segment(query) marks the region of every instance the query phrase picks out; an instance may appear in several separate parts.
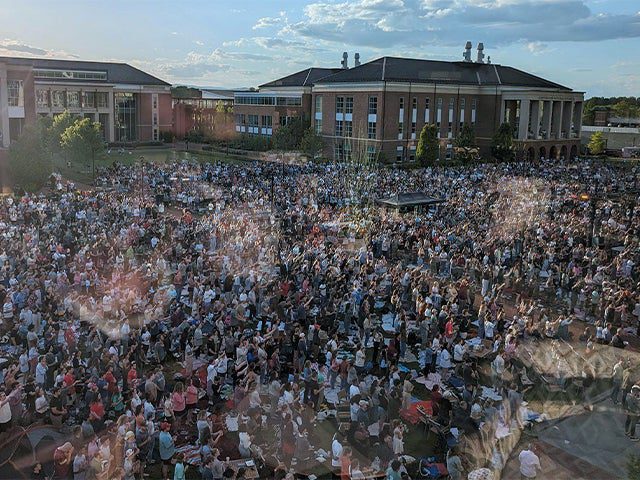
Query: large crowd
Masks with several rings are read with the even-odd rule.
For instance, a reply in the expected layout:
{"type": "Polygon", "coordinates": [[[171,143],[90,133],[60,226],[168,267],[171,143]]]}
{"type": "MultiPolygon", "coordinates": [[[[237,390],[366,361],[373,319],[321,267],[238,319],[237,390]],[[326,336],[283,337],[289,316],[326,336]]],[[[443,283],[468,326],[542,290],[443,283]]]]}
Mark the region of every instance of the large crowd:
{"type": "MultiPolygon", "coordinates": [[[[520,360],[527,345],[567,343],[584,355],[604,344],[622,353],[640,332],[640,209],[636,208],[638,171],[584,160],[572,163],[542,162],[538,165],[489,164],[442,169],[396,170],[345,164],[313,165],[177,163],[116,166],[101,171],[95,188],[82,191],[56,177],[46,192],[0,199],[0,301],[3,339],[0,345],[0,443],[8,458],[0,458],[1,478],[97,479],[184,478],[373,478],[490,478],[505,465],[505,437],[541,416],[527,408],[527,395],[539,394],[537,373],[520,360]],[[386,209],[373,200],[405,192],[421,192],[446,201],[430,208],[386,209]],[[33,438],[49,438],[48,451],[33,438]]],[[[626,435],[635,440],[640,410],[637,365],[621,358],[611,362],[611,398],[626,414],[626,435]]],[[[542,467],[533,446],[519,453],[521,475],[533,479],[542,467]]],[[[566,392],[576,380],[558,375],[549,381],[566,392]]],[[[587,372],[581,400],[589,403],[589,386],[599,380],[587,372]]]]}

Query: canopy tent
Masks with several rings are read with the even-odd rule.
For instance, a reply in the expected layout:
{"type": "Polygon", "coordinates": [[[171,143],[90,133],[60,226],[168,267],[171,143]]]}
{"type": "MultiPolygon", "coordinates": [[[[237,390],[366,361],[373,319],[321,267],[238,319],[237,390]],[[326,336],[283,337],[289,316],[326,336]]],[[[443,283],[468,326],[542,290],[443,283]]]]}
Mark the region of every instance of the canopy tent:
{"type": "Polygon", "coordinates": [[[417,207],[428,207],[440,204],[446,201],[444,198],[439,198],[431,197],[421,192],[409,192],[405,193],[400,193],[387,198],[377,199],[377,203],[391,208],[402,209],[407,209],[417,207]]]}

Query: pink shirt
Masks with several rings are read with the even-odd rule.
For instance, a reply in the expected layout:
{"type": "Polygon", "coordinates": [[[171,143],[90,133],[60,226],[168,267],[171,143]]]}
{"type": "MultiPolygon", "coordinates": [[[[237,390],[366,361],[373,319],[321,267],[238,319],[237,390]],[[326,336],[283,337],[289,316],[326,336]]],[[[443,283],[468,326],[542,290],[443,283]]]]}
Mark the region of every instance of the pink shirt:
{"type": "Polygon", "coordinates": [[[174,412],[181,412],[185,410],[185,397],[184,393],[174,392],[171,397],[172,405],[174,412]]]}

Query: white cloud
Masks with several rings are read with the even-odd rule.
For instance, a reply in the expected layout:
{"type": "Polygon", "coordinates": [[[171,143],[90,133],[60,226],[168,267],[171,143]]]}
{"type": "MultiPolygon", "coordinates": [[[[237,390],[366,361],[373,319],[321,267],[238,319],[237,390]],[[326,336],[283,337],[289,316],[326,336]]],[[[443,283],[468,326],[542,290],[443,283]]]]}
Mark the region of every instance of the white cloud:
{"type": "Polygon", "coordinates": [[[204,44],[205,43],[199,40],[195,40],[194,43],[199,46],[203,46],[204,44]]]}
{"type": "Polygon", "coordinates": [[[539,41],[533,41],[535,42],[530,42],[526,44],[526,49],[532,54],[537,56],[549,51],[549,49],[548,45],[539,41]]]}
{"type": "Polygon", "coordinates": [[[287,24],[286,12],[281,11],[277,17],[264,17],[260,18],[257,22],[252,28],[254,30],[268,28],[279,27],[287,24]]]}
{"type": "Polygon", "coordinates": [[[0,40],[0,56],[7,56],[32,57],[47,58],[74,59],[78,58],[78,56],[62,50],[57,50],[47,49],[35,46],[13,39],[0,40]]]}

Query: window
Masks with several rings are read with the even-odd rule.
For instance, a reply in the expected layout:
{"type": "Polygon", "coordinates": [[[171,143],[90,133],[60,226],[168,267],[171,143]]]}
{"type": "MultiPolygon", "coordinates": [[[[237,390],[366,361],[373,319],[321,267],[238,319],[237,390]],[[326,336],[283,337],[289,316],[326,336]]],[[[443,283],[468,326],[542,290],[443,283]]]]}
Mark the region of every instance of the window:
{"type": "Polygon", "coordinates": [[[24,99],[23,80],[8,80],[7,82],[8,102],[8,106],[19,107],[24,107],[24,99]]]}
{"type": "Polygon", "coordinates": [[[153,115],[153,125],[156,126],[158,125],[158,116],[156,112],[154,112],[153,115]]]}
{"type": "Polygon", "coordinates": [[[114,93],[115,117],[115,141],[121,141],[125,142],[137,140],[137,100],[135,94],[126,92],[114,93]]]}
{"type": "Polygon", "coordinates": [[[414,139],[416,138],[417,118],[417,99],[415,96],[412,100],[412,108],[411,129],[411,138],[414,139]]]}
{"type": "Polygon", "coordinates": [[[321,134],[322,132],[323,125],[322,124],[322,119],[315,119],[314,124],[314,130],[316,134],[321,134]]]}
{"type": "Polygon", "coordinates": [[[157,94],[153,94],[152,97],[152,107],[153,109],[157,109],[158,107],[158,96],[157,94]]]}
{"type": "Polygon", "coordinates": [[[351,160],[352,156],[352,147],[350,143],[346,142],[345,141],[344,148],[344,159],[348,161],[351,160]]]}
{"type": "Polygon", "coordinates": [[[261,125],[265,127],[272,127],[272,116],[270,115],[262,115],[261,118],[261,125]]]}
{"type": "Polygon", "coordinates": [[[82,94],[82,104],[83,108],[95,108],[96,104],[96,93],[94,92],[83,91],[82,94]]]}
{"type": "Polygon", "coordinates": [[[59,70],[35,69],[33,72],[34,78],[63,79],[93,80],[107,80],[107,73],[103,71],[77,71],[59,70]]]}
{"type": "Polygon", "coordinates": [[[412,109],[417,109],[417,99],[415,96],[412,100],[412,109]]]}
{"type": "Polygon", "coordinates": [[[399,102],[399,106],[400,110],[403,110],[404,108],[404,97],[400,97],[399,102]]]}
{"type": "Polygon", "coordinates": [[[477,105],[477,101],[476,99],[472,99],[471,112],[471,123],[474,124],[475,124],[476,120],[476,113],[477,105]]]}
{"type": "Polygon", "coordinates": [[[36,99],[37,107],[40,108],[49,108],[50,105],[49,100],[49,90],[39,89],[37,90],[36,91],[36,99]]]}
{"type": "Polygon", "coordinates": [[[322,109],[323,99],[322,95],[317,95],[315,98],[315,110],[316,114],[319,113],[321,114],[322,113],[322,109]]]}
{"type": "Polygon", "coordinates": [[[353,122],[351,121],[345,121],[344,124],[344,136],[347,137],[352,137],[353,131],[353,122]]]}
{"type": "Polygon", "coordinates": [[[437,102],[436,123],[438,129],[438,133],[441,125],[442,115],[442,111],[443,99],[438,97],[437,102]]]}
{"type": "Polygon", "coordinates": [[[352,114],[353,112],[353,97],[346,97],[345,100],[345,113],[348,114],[352,114]]]}
{"type": "Polygon", "coordinates": [[[397,146],[396,152],[397,151],[396,157],[396,161],[400,164],[403,160],[404,154],[404,147],[402,146],[397,146]]]}
{"type": "Polygon", "coordinates": [[[336,161],[340,161],[344,159],[344,146],[341,144],[336,144],[334,148],[334,158],[336,161]]]}
{"type": "Polygon", "coordinates": [[[107,108],[108,106],[108,92],[96,92],[97,107],[100,108],[107,108]]]}
{"type": "Polygon", "coordinates": [[[428,98],[426,98],[425,103],[425,109],[424,120],[425,124],[429,123],[430,117],[430,99],[428,98]]]}
{"type": "Polygon", "coordinates": [[[344,136],[343,135],[343,126],[344,122],[341,120],[337,120],[335,126],[335,136],[340,137],[344,136]]]}
{"type": "Polygon", "coordinates": [[[368,145],[367,148],[367,157],[368,161],[374,161],[376,158],[376,147],[373,145],[368,145]]]}
{"type": "Polygon", "coordinates": [[[454,118],[454,108],[455,102],[454,98],[450,98],[449,102],[448,117],[448,122],[450,127],[453,122],[454,118]]]}
{"type": "Polygon", "coordinates": [[[281,116],[280,119],[280,124],[281,126],[285,126],[291,124],[296,118],[300,118],[299,117],[291,116],[281,116]]]}
{"type": "Polygon", "coordinates": [[[98,116],[98,121],[101,125],[102,129],[102,133],[103,139],[107,140],[107,130],[109,122],[109,114],[104,113],[100,113],[98,116]]]}
{"type": "Polygon", "coordinates": [[[377,96],[370,96],[368,99],[368,114],[371,115],[377,115],[377,96]]]}
{"type": "Polygon", "coordinates": [[[66,103],[66,92],[64,91],[59,90],[55,90],[51,92],[52,98],[52,104],[53,108],[64,108],[66,103]]]}
{"type": "Polygon", "coordinates": [[[336,97],[336,112],[337,114],[342,113],[344,113],[344,97],[338,96],[340,97],[336,97]]]}
{"type": "Polygon", "coordinates": [[[76,91],[68,91],[67,94],[67,107],[72,108],[79,108],[80,106],[80,92],[76,91]]]}
{"type": "Polygon", "coordinates": [[[398,139],[402,139],[403,138],[404,130],[404,122],[400,121],[398,124],[398,139]]]}
{"type": "Polygon", "coordinates": [[[158,141],[158,137],[159,135],[158,130],[159,129],[155,128],[153,130],[153,141],[158,141]]]}
{"type": "Polygon", "coordinates": [[[375,139],[376,137],[377,130],[377,126],[376,122],[368,122],[368,138],[371,139],[375,139]]]}
{"type": "Polygon", "coordinates": [[[462,98],[460,101],[460,108],[459,119],[460,129],[464,125],[465,115],[466,98],[462,98]]]}

